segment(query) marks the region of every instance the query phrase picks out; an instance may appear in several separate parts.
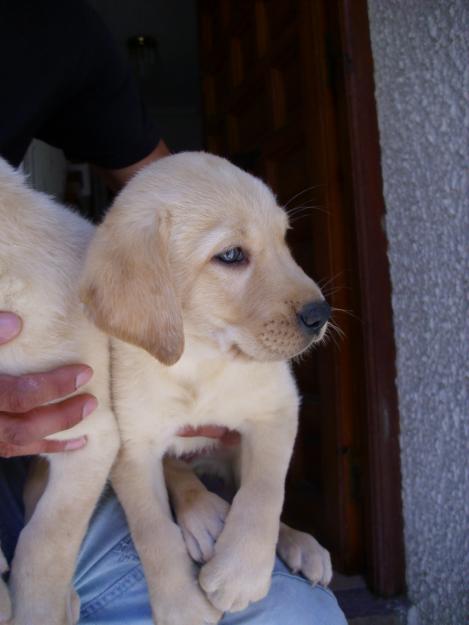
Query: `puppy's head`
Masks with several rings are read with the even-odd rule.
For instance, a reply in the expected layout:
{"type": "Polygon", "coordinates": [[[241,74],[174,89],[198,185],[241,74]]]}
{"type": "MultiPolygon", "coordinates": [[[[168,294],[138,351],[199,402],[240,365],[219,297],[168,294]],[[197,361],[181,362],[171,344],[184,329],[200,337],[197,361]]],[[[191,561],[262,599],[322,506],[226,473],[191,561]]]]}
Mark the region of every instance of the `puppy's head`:
{"type": "Polygon", "coordinates": [[[183,331],[219,347],[258,360],[283,360],[292,358],[323,337],[329,315],[329,308],[318,287],[293,260],[285,242],[288,220],[269,189],[260,181],[218,157],[202,153],[184,153],[165,158],[149,166],[132,180],[119,196],[98,230],[89,250],[81,291],[83,300],[96,324],[110,334],[144,348],[166,364],[173,364],[183,351],[183,331]]]}

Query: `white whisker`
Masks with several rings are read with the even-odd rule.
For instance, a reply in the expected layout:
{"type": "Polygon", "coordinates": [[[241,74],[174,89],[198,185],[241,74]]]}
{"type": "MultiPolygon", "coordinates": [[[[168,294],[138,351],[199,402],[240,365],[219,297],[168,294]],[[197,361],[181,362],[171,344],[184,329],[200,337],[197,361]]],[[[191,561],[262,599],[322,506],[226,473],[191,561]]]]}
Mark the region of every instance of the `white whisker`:
{"type": "Polygon", "coordinates": [[[361,322],[361,320],[359,316],[357,315],[352,311],[351,310],[334,307],[332,307],[332,312],[337,312],[349,315],[351,317],[361,322]]]}
{"type": "Polygon", "coordinates": [[[322,186],[324,186],[320,184],[316,185],[313,185],[304,189],[300,191],[290,198],[284,206],[285,211],[286,210],[289,204],[298,197],[307,192],[318,188],[322,186]]]}
{"type": "Polygon", "coordinates": [[[333,276],[327,279],[322,279],[317,282],[321,289],[322,289],[326,288],[330,283],[336,280],[341,276],[343,275],[343,271],[339,272],[333,276]]]}

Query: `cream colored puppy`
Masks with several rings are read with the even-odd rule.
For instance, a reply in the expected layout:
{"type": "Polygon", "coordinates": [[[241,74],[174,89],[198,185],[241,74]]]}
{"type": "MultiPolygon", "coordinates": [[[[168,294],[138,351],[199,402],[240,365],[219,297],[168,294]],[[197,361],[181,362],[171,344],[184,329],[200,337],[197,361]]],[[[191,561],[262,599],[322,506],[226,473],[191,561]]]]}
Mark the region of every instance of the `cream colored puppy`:
{"type": "MultiPolygon", "coordinates": [[[[296,429],[297,392],[286,363],[276,361],[289,358],[323,335],[327,311],[317,287],[295,266],[283,242],[287,219],[263,184],[215,156],[188,154],[169,158],[141,173],[118,199],[96,237],[86,269],[83,292],[89,308],[100,325],[115,336],[141,346],[167,365],[178,360],[186,334],[185,355],[178,364],[167,368],[139,348],[116,341],[113,385],[124,444],[115,473],[115,480],[144,563],[158,625],[216,623],[222,609],[238,609],[266,593],[269,584],[283,492],[283,481],[296,429]],[[242,484],[215,549],[215,555],[202,571],[201,582],[211,602],[198,587],[179,529],[171,522],[160,459],[167,448],[177,454],[206,444],[205,440],[182,441],[174,436],[180,424],[222,423],[243,431],[242,484]]],[[[75,558],[88,521],[116,453],[119,440],[108,396],[108,339],[84,318],[75,291],[93,229],[91,225],[41,194],[26,188],[22,177],[2,162],[0,166],[0,308],[18,313],[24,320],[23,334],[0,351],[0,371],[17,374],[83,361],[92,365],[96,374],[85,389],[98,396],[99,408],[63,437],[88,435],[88,447],[78,452],[50,456],[50,477],[45,492],[18,543],[11,574],[15,625],[60,625],[77,622],[79,606],[71,587],[75,558]]],[[[0,586],[0,614],[6,618],[10,608],[4,585],[0,586]]],[[[311,553],[312,543],[298,546],[302,554],[311,553]]],[[[288,545],[288,533],[280,532],[280,544],[288,545]]]]}
{"type": "MultiPolygon", "coordinates": [[[[10,310],[23,319],[23,331],[15,340],[0,348],[0,372],[14,375],[44,371],[65,364],[88,363],[94,370],[94,376],[88,384],[79,389],[94,394],[99,402],[98,408],[72,429],[50,437],[67,439],[87,435],[87,446],[79,451],[49,455],[50,473],[46,489],[27,525],[21,533],[12,565],[10,582],[15,625],[64,625],[78,620],[79,606],[71,587],[76,557],[90,517],[107,478],[118,448],[119,440],[116,422],[110,407],[108,338],[84,317],[78,297],[78,284],[85,254],[94,229],[89,223],[55,203],[49,198],[28,188],[21,175],[0,159],[0,310],[10,310]]],[[[2,581],[0,589],[0,615],[3,620],[9,617],[10,609],[8,595],[2,581]]],[[[0,560],[0,572],[7,568],[2,556],[0,560]]]]}
{"type": "Polygon", "coordinates": [[[113,343],[113,401],[123,443],[113,473],[113,483],[124,508],[144,567],[157,625],[200,625],[217,622],[222,611],[240,610],[268,593],[284,495],[284,482],[297,429],[298,393],[287,362],[324,336],[330,310],[316,284],[294,263],[284,240],[289,221],[268,188],[260,181],[214,155],[185,153],[166,158],[140,172],[123,190],[93,240],[87,258],[81,292],[90,316],[103,331],[119,339],[113,343]],[[208,423],[225,425],[242,433],[240,487],[215,546],[213,557],[202,567],[198,584],[180,529],[172,520],[163,473],[163,455],[168,452],[177,456],[206,446],[206,439],[179,439],[176,434],[183,425],[197,426],[208,423]]]}

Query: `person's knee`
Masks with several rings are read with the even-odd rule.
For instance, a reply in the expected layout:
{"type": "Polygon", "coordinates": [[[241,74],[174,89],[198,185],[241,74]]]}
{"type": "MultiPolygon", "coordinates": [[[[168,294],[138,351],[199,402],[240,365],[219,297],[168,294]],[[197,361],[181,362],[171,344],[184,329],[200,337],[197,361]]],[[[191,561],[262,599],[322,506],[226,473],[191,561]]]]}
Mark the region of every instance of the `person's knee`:
{"type": "Polygon", "coordinates": [[[283,572],[274,572],[270,591],[264,599],[252,605],[246,610],[240,613],[226,614],[222,621],[223,625],[292,625],[346,625],[346,620],[335,598],[331,592],[319,586],[314,587],[304,579],[298,576],[283,572]]]}
{"type": "Polygon", "coordinates": [[[320,586],[313,586],[301,577],[290,574],[280,573],[274,574],[269,595],[272,601],[272,613],[266,621],[271,625],[346,625],[346,620],[333,594],[328,590],[320,586]]]}

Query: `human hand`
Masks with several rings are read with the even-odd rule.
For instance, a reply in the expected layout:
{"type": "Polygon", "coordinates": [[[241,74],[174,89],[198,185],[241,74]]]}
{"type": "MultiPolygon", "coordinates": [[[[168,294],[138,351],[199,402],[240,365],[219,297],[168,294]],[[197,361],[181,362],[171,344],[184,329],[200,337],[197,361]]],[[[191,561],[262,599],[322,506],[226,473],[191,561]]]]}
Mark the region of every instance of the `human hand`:
{"type": "MultiPolygon", "coordinates": [[[[16,376],[0,374],[0,457],[7,457],[59,452],[79,449],[86,445],[86,437],[66,440],[45,440],[44,437],[72,427],[78,423],[95,409],[97,402],[93,395],[87,394],[72,397],[57,403],[44,405],[70,394],[88,382],[94,372],[87,365],[67,365],[48,372],[16,376]]],[[[12,340],[21,332],[22,326],[21,320],[15,315],[7,312],[0,312],[0,345],[12,340]]]]}

